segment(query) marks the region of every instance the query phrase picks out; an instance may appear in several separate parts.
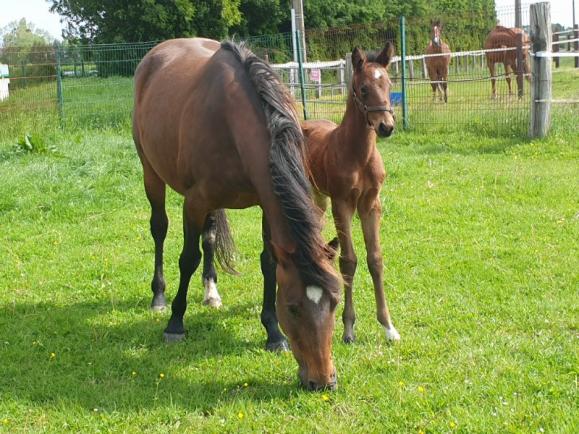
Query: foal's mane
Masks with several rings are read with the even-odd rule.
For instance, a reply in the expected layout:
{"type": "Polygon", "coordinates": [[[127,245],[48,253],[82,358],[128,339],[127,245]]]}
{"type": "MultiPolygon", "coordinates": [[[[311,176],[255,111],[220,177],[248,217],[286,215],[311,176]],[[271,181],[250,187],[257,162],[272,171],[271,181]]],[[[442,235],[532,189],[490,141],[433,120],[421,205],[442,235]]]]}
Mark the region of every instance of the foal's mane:
{"type": "Polygon", "coordinates": [[[291,234],[296,243],[296,250],[291,256],[300,274],[305,285],[316,285],[329,292],[332,297],[338,296],[332,290],[337,290],[337,285],[329,285],[333,274],[320,265],[325,255],[325,244],[320,234],[321,230],[320,218],[311,198],[311,185],[308,179],[306,167],[304,138],[291,95],[285,88],[272,68],[241,43],[226,41],[221,43],[221,48],[232,52],[244,68],[261,101],[271,139],[269,165],[273,186],[273,191],[280,203],[281,208],[291,234]]]}

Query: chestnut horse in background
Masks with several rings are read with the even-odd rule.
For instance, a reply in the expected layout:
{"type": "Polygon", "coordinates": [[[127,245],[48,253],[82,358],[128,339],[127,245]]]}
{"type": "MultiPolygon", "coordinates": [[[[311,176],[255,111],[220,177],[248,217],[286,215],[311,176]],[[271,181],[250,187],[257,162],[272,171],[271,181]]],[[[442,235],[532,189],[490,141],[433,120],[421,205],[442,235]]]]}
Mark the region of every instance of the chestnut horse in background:
{"type": "Polygon", "coordinates": [[[355,340],[354,332],[355,312],[353,302],[353,281],[357,265],[357,259],[352,240],[352,221],[356,210],[360,217],[367,254],[368,267],[373,281],[377,310],[377,319],[384,326],[387,339],[398,340],[400,336],[392,323],[385,297],[383,279],[383,261],[380,243],[380,224],[381,214],[380,191],[386,175],[381,156],[376,145],[376,136],[387,137],[393,133],[395,120],[390,101],[390,81],[387,70],[394,49],[388,42],[380,54],[367,57],[358,47],[352,51],[353,76],[344,116],[340,126],[326,120],[303,121],[302,128],[306,137],[307,157],[319,206],[325,210],[328,196],[331,200],[332,211],[341,251],[339,263],[345,286],[345,304],[343,314],[344,330],[343,339],[347,344],[355,340]]]}
{"type": "Polygon", "coordinates": [[[518,97],[522,97],[523,93],[523,72],[529,82],[530,80],[529,74],[530,70],[528,45],[530,44],[530,38],[522,29],[516,28],[508,28],[498,25],[491,30],[484,43],[484,49],[508,49],[510,50],[486,52],[487,65],[491,74],[492,97],[496,99],[496,82],[495,63],[503,63],[509,92],[509,96],[513,94],[511,86],[511,80],[510,75],[514,70],[517,80],[518,97]],[[519,71],[517,61],[517,38],[522,33],[522,64],[520,69],[524,72],[519,71]]]}
{"type": "Polygon", "coordinates": [[[227,231],[222,208],[243,208],[258,205],[263,209],[261,266],[265,281],[262,318],[267,329],[267,349],[288,348],[285,339],[278,328],[278,320],[289,339],[292,351],[299,365],[299,376],[303,385],[311,389],[336,386],[336,376],[331,354],[331,345],[340,280],[330,261],[328,249],[321,236],[320,216],[311,197],[311,187],[304,164],[304,139],[291,97],[271,68],[246,48],[231,42],[220,43],[203,38],[167,40],[149,51],[138,66],[135,76],[135,104],[133,118],[133,138],[143,167],[145,190],[152,209],[150,224],[155,246],[155,265],[152,285],[154,306],[164,305],[163,249],[168,223],[165,207],[166,184],[184,197],[183,215],[184,245],[179,261],[180,281],[165,334],[167,340],[181,340],[185,335],[184,321],[189,281],[201,261],[199,242],[203,234],[203,250],[212,253],[219,231],[227,231]],[[276,278],[279,286],[276,305],[276,278]]]}
{"type": "Polygon", "coordinates": [[[433,92],[433,102],[436,98],[437,90],[441,101],[443,99],[442,95],[444,92],[444,102],[447,103],[447,83],[449,71],[449,67],[451,56],[449,46],[441,40],[442,27],[439,20],[432,23],[432,36],[431,40],[426,48],[426,54],[436,56],[425,57],[425,61],[433,92]]]}

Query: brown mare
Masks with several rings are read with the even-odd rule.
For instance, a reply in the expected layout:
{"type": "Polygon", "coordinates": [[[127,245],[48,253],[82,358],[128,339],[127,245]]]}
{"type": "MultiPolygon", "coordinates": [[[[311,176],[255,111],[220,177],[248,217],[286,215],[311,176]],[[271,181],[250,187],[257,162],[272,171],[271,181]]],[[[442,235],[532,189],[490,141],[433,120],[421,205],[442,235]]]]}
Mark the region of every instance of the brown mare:
{"type": "MultiPolygon", "coordinates": [[[[277,318],[288,338],[299,367],[299,377],[304,386],[314,389],[336,386],[336,377],[331,352],[331,344],[336,306],[340,289],[340,279],[330,263],[330,252],[320,236],[320,219],[310,195],[310,186],[304,165],[304,141],[292,99],[269,66],[244,47],[230,42],[219,43],[206,38],[169,40],[157,46],[146,55],[138,67],[135,76],[135,104],[133,120],[133,137],[143,167],[145,188],[152,210],[150,224],[155,246],[155,264],[152,285],[154,306],[164,306],[163,246],[168,224],[165,208],[165,190],[168,185],[183,196],[184,246],[179,260],[180,280],[178,291],[172,304],[172,314],[165,331],[166,340],[181,340],[185,335],[183,317],[186,309],[189,280],[201,261],[200,238],[203,234],[203,249],[210,262],[213,258],[213,247],[219,249],[218,237],[226,238],[223,208],[243,208],[258,205],[263,209],[262,231],[264,248],[260,259],[265,282],[262,320],[267,330],[267,349],[287,348],[286,342],[278,327],[277,318]],[[276,299],[276,281],[279,286],[276,299]]],[[[221,249],[227,248],[228,243],[221,243],[221,249]]]]}
{"type": "Polygon", "coordinates": [[[439,21],[435,21],[432,26],[432,37],[430,42],[426,49],[426,55],[440,55],[425,58],[426,65],[432,88],[433,94],[433,102],[436,98],[437,90],[441,101],[443,99],[442,95],[444,92],[444,102],[447,103],[447,82],[449,70],[450,59],[451,59],[449,46],[441,40],[442,27],[439,21]],[[449,53],[446,55],[443,53],[449,53]]]}
{"type": "Polygon", "coordinates": [[[528,46],[530,39],[526,33],[522,29],[516,28],[508,28],[498,25],[491,30],[484,43],[484,49],[501,49],[510,48],[512,50],[488,52],[486,53],[487,65],[491,75],[492,93],[492,97],[496,99],[496,82],[495,63],[503,63],[510,96],[512,93],[510,74],[514,71],[516,75],[517,81],[518,96],[522,98],[523,92],[523,77],[517,66],[517,50],[512,48],[517,48],[517,35],[522,34],[522,55],[523,63],[521,69],[524,73],[528,81],[530,81],[529,72],[529,57],[528,46]]]}
{"type": "Polygon", "coordinates": [[[327,203],[326,197],[330,197],[333,216],[341,250],[339,263],[345,286],[345,304],[343,314],[344,330],[343,339],[347,344],[354,340],[355,313],[352,294],[354,276],[357,264],[357,258],[353,247],[351,226],[354,213],[359,212],[367,254],[367,261],[374,287],[378,321],[385,327],[387,339],[398,340],[400,336],[391,320],[385,297],[383,281],[383,263],[379,233],[381,213],[380,190],[386,175],[382,159],[376,145],[376,135],[387,138],[393,132],[395,120],[389,97],[391,84],[387,70],[394,48],[389,42],[379,55],[367,57],[361,50],[355,48],[352,53],[353,76],[345,113],[340,126],[326,120],[306,121],[301,124],[306,137],[308,158],[314,186],[318,194],[318,204],[325,210],[327,203]]]}

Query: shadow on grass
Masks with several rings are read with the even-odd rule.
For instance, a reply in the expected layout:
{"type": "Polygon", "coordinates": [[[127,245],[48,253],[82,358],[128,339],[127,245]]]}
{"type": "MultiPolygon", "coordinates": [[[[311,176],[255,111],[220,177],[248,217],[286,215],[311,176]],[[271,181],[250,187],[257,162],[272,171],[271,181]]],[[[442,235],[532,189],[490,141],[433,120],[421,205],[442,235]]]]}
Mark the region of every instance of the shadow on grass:
{"type": "Polygon", "coordinates": [[[287,398],[298,391],[296,377],[288,378],[280,369],[292,359],[291,354],[270,354],[263,350],[265,333],[260,334],[260,340],[242,340],[235,334],[237,326],[243,327],[247,321],[260,321],[248,304],[229,307],[217,311],[199,307],[186,315],[185,322],[188,334],[184,342],[168,344],[163,341],[162,335],[169,313],[148,313],[128,302],[118,303],[113,311],[107,300],[61,306],[49,303],[4,305],[0,307],[0,326],[3,336],[0,346],[4,374],[0,379],[0,394],[27,405],[56,406],[68,403],[91,411],[96,407],[102,411],[128,409],[136,410],[168,406],[198,411],[210,415],[218,405],[241,398],[256,401],[287,398]],[[272,370],[280,375],[270,375],[272,370]]]}

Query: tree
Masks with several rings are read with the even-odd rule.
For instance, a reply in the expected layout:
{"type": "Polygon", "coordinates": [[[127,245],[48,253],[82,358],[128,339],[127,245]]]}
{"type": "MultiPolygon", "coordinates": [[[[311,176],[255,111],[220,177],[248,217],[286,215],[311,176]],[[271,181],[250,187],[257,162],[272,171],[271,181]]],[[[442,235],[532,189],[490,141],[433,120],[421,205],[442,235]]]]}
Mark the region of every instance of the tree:
{"type": "Polygon", "coordinates": [[[66,18],[67,26],[65,33],[66,38],[77,38],[84,42],[108,43],[117,42],[129,42],[161,40],[179,37],[201,36],[217,38],[225,37],[231,27],[241,23],[240,0],[131,0],[130,2],[114,0],[46,0],[52,3],[51,10],[66,18]]]}

